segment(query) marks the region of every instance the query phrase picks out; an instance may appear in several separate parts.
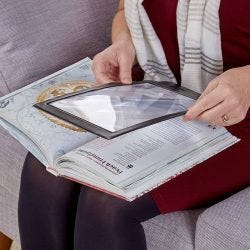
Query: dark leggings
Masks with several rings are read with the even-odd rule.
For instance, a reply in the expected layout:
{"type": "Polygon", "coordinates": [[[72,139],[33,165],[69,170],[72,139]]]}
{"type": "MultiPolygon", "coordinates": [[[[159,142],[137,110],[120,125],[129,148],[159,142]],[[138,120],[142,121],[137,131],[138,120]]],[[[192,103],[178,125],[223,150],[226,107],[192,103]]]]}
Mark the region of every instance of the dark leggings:
{"type": "Polygon", "coordinates": [[[106,250],[136,250],[147,249],[144,231],[140,223],[154,217],[160,213],[150,195],[146,195],[132,202],[127,202],[116,198],[106,194],[64,179],[55,177],[46,171],[44,166],[40,163],[30,154],[27,155],[22,174],[19,203],[19,222],[22,250],[29,250],[33,249],[40,250],[106,250]]]}

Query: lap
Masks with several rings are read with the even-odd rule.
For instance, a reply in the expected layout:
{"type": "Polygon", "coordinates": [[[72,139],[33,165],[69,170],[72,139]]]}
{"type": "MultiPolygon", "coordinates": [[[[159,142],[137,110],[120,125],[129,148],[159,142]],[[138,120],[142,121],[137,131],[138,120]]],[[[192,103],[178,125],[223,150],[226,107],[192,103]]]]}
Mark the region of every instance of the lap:
{"type": "MultiPolygon", "coordinates": [[[[181,210],[192,209],[212,204],[246,187],[250,184],[249,169],[250,156],[249,152],[250,144],[250,136],[249,132],[250,124],[250,116],[248,113],[248,118],[240,124],[229,128],[230,132],[242,139],[240,142],[217,155],[200,164],[156,189],[150,193],[157,206],[162,213],[181,210]]],[[[31,185],[40,186],[41,176],[47,179],[47,185],[42,188],[48,193],[55,189],[65,189],[57,187],[65,187],[66,193],[70,198],[72,190],[77,189],[79,194],[81,187],[80,185],[61,178],[56,178],[49,173],[47,173],[44,166],[36,160],[35,165],[40,167],[29,168],[29,170],[24,167],[23,182],[31,182],[31,185]],[[26,172],[32,177],[29,181],[26,172]]],[[[29,155],[26,161],[31,161],[33,158],[29,155]]]]}
{"type": "Polygon", "coordinates": [[[200,164],[188,171],[173,179],[151,192],[152,196],[162,213],[181,210],[192,209],[213,204],[250,185],[249,169],[250,157],[249,151],[250,147],[250,118],[249,113],[247,119],[237,125],[230,127],[229,131],[237,137],[242,138],[240,142],[215,156],[200,164]]]}
{"type": "Polygon", "coordinates": [[[133,213],[139,220],[144,221],[143,217],[140,209],[145,209],[148,211],[158,211],[154,204],[154,202],[150,196],[146,195],[138,199],[133,202],[129,202],[102,192],[81,185],[77,183],[60,177],[56,177],[47,171],[45,166],[29,153],[28,152],[24,165],[21,179],[20,200],[26,199],[26,201],[30,200],[34,204],[40,204],[46,212],[45,206],[49,207],[53,207],[53,209],[59,209],[63,206],[64,207],[73,200],[78,203],[78,210],[83,211],[84,209],[93,208],[100,211],[110,213],[110,211],[117,212],[120,214],[131,216],[129,213],[133,211],[133,213]]]}

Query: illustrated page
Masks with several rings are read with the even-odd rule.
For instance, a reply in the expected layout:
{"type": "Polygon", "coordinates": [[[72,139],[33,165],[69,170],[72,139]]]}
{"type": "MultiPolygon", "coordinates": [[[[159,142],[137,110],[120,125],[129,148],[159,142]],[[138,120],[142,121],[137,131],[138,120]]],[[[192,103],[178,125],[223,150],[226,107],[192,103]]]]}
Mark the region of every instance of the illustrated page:
{"type": "MultiPolygon", "coordinates": [[[[97,137],[96,136],[54,117],[40,111],[33,107],[35,103],[44,101],[51,98],[75,91],[92,87],[95,86],[93,74],[91,70],[91,59],[85,59],[77,63],[54,74],[27,86],[0,99],[0,116],[2,125],[6,120],[6,124],[10,124],[16,127],[15,131],[10,131],[19,141],[22,137],[21,143],[29,150],[36,155],[38,154],[38,149],[40,149],[41,153],[47,160],[51,167],[55,159],[97,137]],[[30,147],[30,141],[25,140],[25,136],[18,135],[18,133],[23,133],[28,136],[36,147],[30,147]]],[[[11,130],[11,126],[6,126],[7,130],[11,130]]]]}

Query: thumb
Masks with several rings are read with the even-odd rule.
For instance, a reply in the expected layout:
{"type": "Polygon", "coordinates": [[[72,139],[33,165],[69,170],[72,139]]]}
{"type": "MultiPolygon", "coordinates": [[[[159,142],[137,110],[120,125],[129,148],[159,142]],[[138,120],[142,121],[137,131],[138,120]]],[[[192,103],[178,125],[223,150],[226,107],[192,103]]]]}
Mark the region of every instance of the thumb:
{"type": "Polygon", "coordinates": [[[125,84],[129,84],[132,83],[132,69],[133,61],[132,63],[126,55],[125,55],[121,57],[119,63],[119,75],[121,82],[125,84]]]}

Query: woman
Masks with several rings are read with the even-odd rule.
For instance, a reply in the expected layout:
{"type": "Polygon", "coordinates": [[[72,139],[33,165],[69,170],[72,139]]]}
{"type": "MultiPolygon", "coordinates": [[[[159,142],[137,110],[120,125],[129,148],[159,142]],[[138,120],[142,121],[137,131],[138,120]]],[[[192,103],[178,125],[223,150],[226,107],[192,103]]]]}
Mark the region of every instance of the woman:
{"type": "Polygon", "coordinates": [[[194,208],[213,203],[226,197],[250,184],[249,169],[249,138],[250,116],[248,112],[250,104],[250,31],[250,20],[249,16],[250,4],[248,0],[211,0],[203,1],[189,0],[126,0],[121,0],[113,25],[113,44],[95,57],[93,67],[97,81],[101,83],[120,81],[127,85],[132,82],[131,72],[132,66],[137,60],[145,72],[146,79],[167,80],[186,86],[202,93],[200,98],[184,117],[185,122],[196,119],[205,121],[216,125],[225,126],[235,135],[241,138],[241,142],[174,179],[148,194],[130,203],[66,180],[55,178],[44,170],[40,163],[32,156],[28,154],[23,170],[19,206],[19,216],[22,250],[31,249],[61,249],[110,249],[146,249],[145,235],[141,223],[161,213],[194,208]]]}

